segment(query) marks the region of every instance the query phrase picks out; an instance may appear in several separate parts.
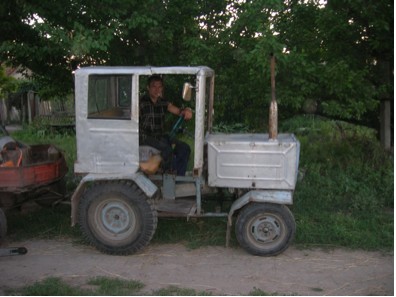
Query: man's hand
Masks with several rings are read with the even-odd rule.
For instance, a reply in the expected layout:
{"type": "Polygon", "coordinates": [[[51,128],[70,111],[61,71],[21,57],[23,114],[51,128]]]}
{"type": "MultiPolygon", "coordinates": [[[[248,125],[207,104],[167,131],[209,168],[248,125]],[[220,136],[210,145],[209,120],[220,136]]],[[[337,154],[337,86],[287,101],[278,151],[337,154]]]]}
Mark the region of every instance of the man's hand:
{"type": "Polygon", "coordinates": [[[184,116],[185,121],[186,120],[190,120],[192,118],[193,114],[191,109],[189,108],[185,108],[181,110],[180,115],[180,116],[184,116]]]}
{"type": "Polygon", "coordinates": [[[187,107],[188,108],[181,109],[177,107],[171,103],[169,103],[168,107],[168,111],[175,115],[179,116],[183,116],[185,120],[189,120],[192,118],[193,114],[192,110],[191,109],[187,107]]]}

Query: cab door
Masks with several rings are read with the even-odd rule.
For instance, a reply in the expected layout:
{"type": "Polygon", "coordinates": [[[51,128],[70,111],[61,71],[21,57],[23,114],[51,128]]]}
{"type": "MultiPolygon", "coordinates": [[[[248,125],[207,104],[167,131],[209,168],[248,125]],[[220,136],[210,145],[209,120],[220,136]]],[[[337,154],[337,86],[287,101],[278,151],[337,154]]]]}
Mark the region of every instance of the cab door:
{"type": "Polygon", "coordinates": [[[127,75],[107,74],[89,74],[87,81],[88,85],[86,89],[88,89],[86,105],[79,108],[84,108],[86,112],[79,113],[78,125],[76,125],[77,135],[77,160],[75,167],[75,172],[96,173],[133,173],[137,171],[139,165],[138,142],[138,130],[137,91],[137,80],[135,76],[131,74],[127,75]]]}

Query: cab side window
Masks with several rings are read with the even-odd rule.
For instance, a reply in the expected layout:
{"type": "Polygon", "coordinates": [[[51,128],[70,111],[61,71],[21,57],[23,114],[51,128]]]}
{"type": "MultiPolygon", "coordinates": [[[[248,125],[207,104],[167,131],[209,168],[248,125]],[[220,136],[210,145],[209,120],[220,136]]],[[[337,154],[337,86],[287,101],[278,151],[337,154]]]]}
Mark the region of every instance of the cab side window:
{"type": "Polygon", "coordinates": [[[88,118],[95,119],[131,119],[131,107],[132,85],[132,75],[89,75],[88,100],[88,118]]]}

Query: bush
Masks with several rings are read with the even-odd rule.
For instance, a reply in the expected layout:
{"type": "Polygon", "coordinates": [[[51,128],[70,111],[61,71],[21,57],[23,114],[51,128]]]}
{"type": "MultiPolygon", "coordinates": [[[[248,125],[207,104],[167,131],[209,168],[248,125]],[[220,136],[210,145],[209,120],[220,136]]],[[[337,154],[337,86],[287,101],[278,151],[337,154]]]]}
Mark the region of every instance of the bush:
{"type": "Polygon", "coordinates": [[[330,244],[372,248],[393,247],[393,218],[386,214],[386,209],[393,208],[393,158],[382,149],[376,137],[375,130],[342,122],[328,120],[311,116],[295,118],[285,123],[282,128],[295,132],[301,143],[300,166],[300,177],[295,194],[295,202],[293,208],[297,221],[298,228],[297,235],[297,242],[307,244],[330,244]],[[373,231],[373,226],[379,227],[373,231]]]}

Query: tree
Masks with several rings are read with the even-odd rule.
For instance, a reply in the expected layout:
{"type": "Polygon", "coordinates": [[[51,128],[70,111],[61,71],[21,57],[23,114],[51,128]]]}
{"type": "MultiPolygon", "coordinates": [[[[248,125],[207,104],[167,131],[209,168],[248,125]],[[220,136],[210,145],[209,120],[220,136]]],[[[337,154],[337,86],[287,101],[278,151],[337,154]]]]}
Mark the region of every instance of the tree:
{"type": "Polygon", "coordinates": [[[306,68],[311,70],[309,76],[296,75],[296,77],[303,78],[301,84],[311,89],[304,97],[311,97],[321,102],[322,112],[326,115],[351,120],[363,120],[371,112],[377,112],[380,93],[385,89],[390,90],[394,87],[380,83],[377,78],[379,61],[384,59],[393,61],[393,1],[358,1],[339,0],[330,2],[324,7],[320,7],[314,4],[297,5],[293,2],[290,6],[290,17],[279,20],[277,28],[283,32],[280,36],[292,54],[305,57],[301,61],[308,64],[294,65],[294,69],[306,68]],[[382,52],[379,51],[379,43],[382,52]]]}
{"type": "MultiPolygon", "coordinates": [[[[234,111],[242,110],[249,111],[249,116],[243,119],[253,126],[257,126],[259,118],[270,99],[269,68],[269,54],[274,53],[277,58],[277,95],[282,116],[289,116],[302,110],[307,101],[319,104],[317,112],[329,117],[362,123],[374,127],[378,127],[378,105],[383,96],[393,99],[393,2],[388,0],[382,1],[362,1],[334,0],[324,4],[319,1],[257,1],[235,2],[235,20],[232,25],[224,30],[225,34],[221,36],[224,44],[228,45],[227,52],[232,54],[221,58],[227,60],[226,75],[239,82],[239,86],[232,86],[229,93],[234,94],[237,99],[228,99],[226,104],[229,109],[235,107],[234,111]],[[384,63],[387,70],[379,76],[384,63]],[[388,79],[377,79],[384,76],[388,79]]],[[[237,116],[228,121],[241,120],[236,111],[237,116]]],[[[227,115],[235,113],[228,110],[227,115]]]]}
{"type": "Polygon", "coordinates": [[[277,59],[277,93],[281,118],[300,112],[307,101],[319,104],[318,112],[327,116],[376,126],[379,101],[385,97],[393,99],[393,1],[387,0],[330,0],[326,3],[318,0],[301,1],[297,0],[202,0],[191,2],[180,0],[149,0],[145,1],[105,0],[99,2],[88,0],[65,0],[61,1],[39,0],[10,0],[0,4],[0,15],[3,24],[0,28],[0,59],[15,65],[22,65],[32,70],[45,88],[47,96],[71,92],[73,84],[71,72],[78,65],[209,65],[216,70],[217,116],[224,122],[242,122],[256,129],[265,126],[270,93],[269,56],[273,52],[277,59]]]}
{"type": "Polygon", "coordinates": [[[72,85],[72,70],[78,65],[180,65],[185,63],[189,64],[186,59],[192,57],[188,53],[192,47],[199,45],[199,21],[201,5],[206,5],[206,1],[191,3],[179,0],[167,1],[154,0],[144,1],[106,0],[100,2],[85,0],[61,1],[23,1],[11,0],[1,4],[0,11],[0,17],[4,20],[0,30],[0,39],[1,59],[13,65],[21,65],[32,70],[44,85],[52,86],[46,89],[51,96],[50,88],[60,93],[70,92],[72,85]]]}
{"type": "Polygon", "coordinates": [[[2,99],[6,97],[7,95],[15,90],[17,86],[17,82],[15,78],[11,77],[6,75],[4,67],[0,65],[0,98],[2,99]]]}
{"type": "MultiPolygon", "coordinates": [[[[15,78],[6,75],[5,69],[1,64],[0,67],[0,100],[7,98],[10,93],[16,90],[17,86],[17,82],[15,78]]],[[[4,105],[3,102],[0,102],[0,112],[1,124],[5,126],[6,110],[3,110],[4,105]]]]}

